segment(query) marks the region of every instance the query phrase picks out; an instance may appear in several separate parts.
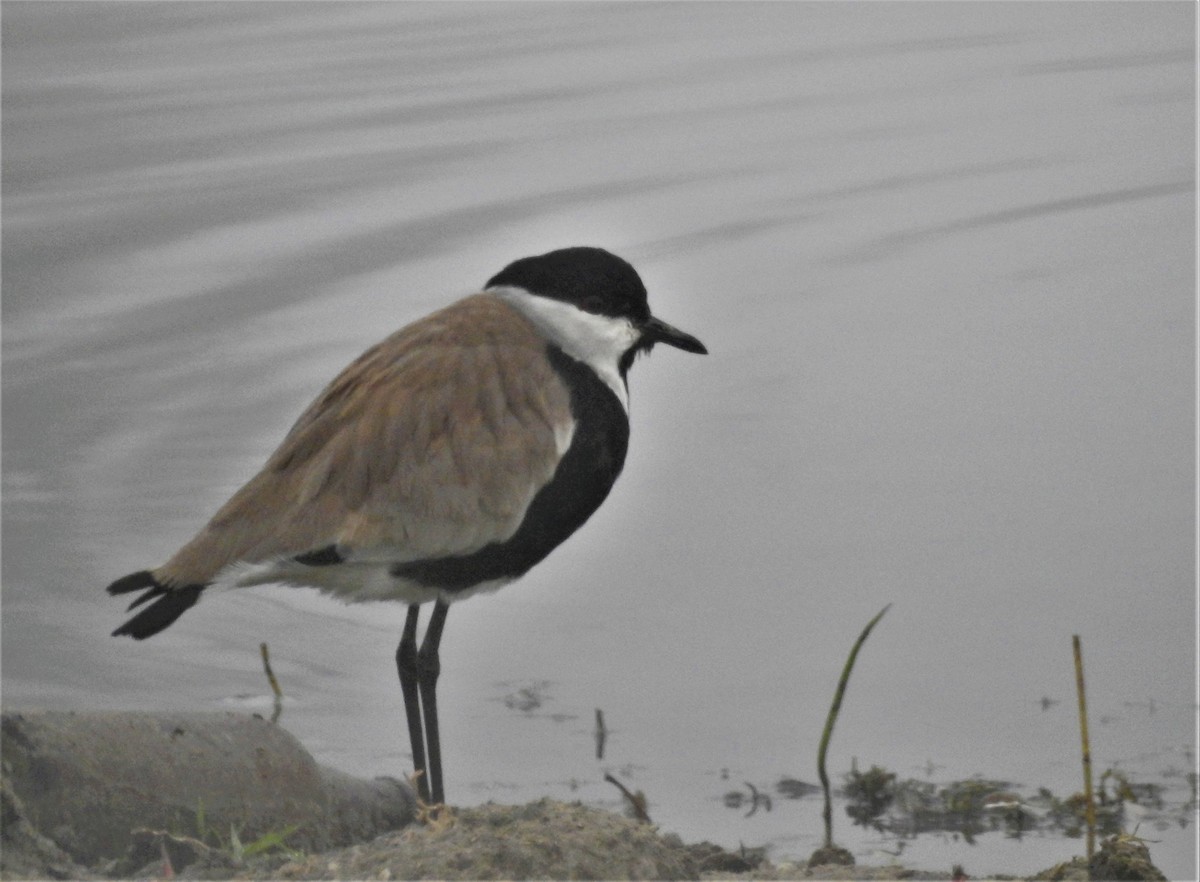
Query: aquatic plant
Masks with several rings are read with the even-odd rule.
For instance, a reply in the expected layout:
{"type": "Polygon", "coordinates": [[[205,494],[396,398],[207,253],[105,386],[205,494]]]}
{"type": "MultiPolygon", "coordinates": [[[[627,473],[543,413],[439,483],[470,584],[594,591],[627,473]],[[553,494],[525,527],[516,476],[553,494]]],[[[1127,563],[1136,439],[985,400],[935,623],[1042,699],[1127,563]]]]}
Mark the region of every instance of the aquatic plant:
{"type": "Polygon", "coordinates": [[[866,772],[859,772],[856,765],[852,765],[851,771],[845,775],[843,792],[848,802],[846,812],[854,821],[856,825],[874,827],[877,831],[883,829],[878,819],[892,804],[895,797],[897,775],[873,764],[866,772]]]}
{"type": "Polygon", "coordinates": [[[832,806],[830,785],[825,763],[828,747],[848,682],[849,677],[860,649],[874,627],[890,607],[889,603],[874,617],[867,623],[852,648],[842,671],[826,721],[818,752],[818,773],[824,793],[823,817],[825,829],[824,849],[818,852],[833,849],[832,832],[832,806]]]}

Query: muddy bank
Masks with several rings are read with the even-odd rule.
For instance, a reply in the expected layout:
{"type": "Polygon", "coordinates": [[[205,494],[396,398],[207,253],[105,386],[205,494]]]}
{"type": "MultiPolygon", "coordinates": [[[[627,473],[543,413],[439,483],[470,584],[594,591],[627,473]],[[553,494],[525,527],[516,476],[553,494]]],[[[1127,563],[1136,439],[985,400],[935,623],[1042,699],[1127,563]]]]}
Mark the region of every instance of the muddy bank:
{"type": "Polygon", "coordinates": [[[788,864],[775,867],[758,855],[731,853],[709,843],[686,845],[675,835],[662,835],[654,826],[601,810],[546,799],[519,806],[488,805],[466,809],[452,809],[357,844],[312,854],[299,852],[287,844],[289,837],[263,837],[269,844],[264,850],[242,841],[212,845],[171,831],[142,829],[131,832],[125,855],[84,867],[45,839],[38,843],[10,840],[6,822],[2,877],[6,879],[52,878],[93,879],[333,879],[634,879],[860,879],[951,878],[948,874],[919,874],[896,865],[887,868],[833,866],[809,869],[788,864]]]}
{"type": "Polygon", "coordinates": [[[294,848],[317,851],[364,840],[412,822],[417,804],[408,783],[386,778],[365,781],[319,765],[289,732],[259,717],[227,713],[157,714],[129,713],[65,713],[33,711],[3,714],[0,725],[4,786],[4,869],[19,863],[15,854],[37,840],[23,835],[32,829],[75,865],[89,866],[125,855],[132,843],[131,831],[141,828],[166,830],[203,841],[234,835],[246,843],[285,829],[294,848]]]}
{"type": "MultiPolygon", "coordinates": [[[[719,879],[950,879],[950,873],[930,873],[894,865],[884,867],[773,865],[758,851],[730,852],[709,843],[687,844],[653,826],[603,810],[546,799],[518,806],[489,805],[431,813],[417,806],[407,783],[390,779],[360,780],[320,767],[290,734],[264,719],[231,714],[24,713],[3,714],[3,818],[0,878],[361,879],[719,879]]],[[[1113,836],[1094,860],[1090,878],[1161,879],[1139,840],[1113,836]]],[[[1086,861],[1052,867],[1037,878],[1065,880],[1089,878],[1086,861]]]]}
{"type": "MultiPolygon", "coordinates": [[[[451,811],[448,817],[436,818],[424,825],[384,835],[368,843],[256,870],[248,878],[313,879],[701,879],[740,878],[773,879],[815,878],[830,879],[912,879],[916,874],[901,867],[823,867],[810,870],[790,864],[775,867],[757,854],[728,852],[710,843],[685,844],[676,835],[660,833],[655,826],[594,808],[545,799],[525,805],[511,806],[490,805],[451,811]]],[[[951,878],[947,874],[922,878],[951,878]]]]}

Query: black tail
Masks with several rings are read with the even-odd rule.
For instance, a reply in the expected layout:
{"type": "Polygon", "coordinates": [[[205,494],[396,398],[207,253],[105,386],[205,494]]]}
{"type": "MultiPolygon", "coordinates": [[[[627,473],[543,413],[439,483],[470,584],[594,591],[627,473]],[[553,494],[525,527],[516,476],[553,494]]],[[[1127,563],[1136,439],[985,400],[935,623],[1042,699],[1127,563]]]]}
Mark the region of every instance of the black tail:
{"type": "Polygon", "coordinates": [[[159,584],[150,571],[139,571],[116,581],[106,588],[110,594],[117,595],[147,589],[130,604],[127,611],[158,598],[155,602],[113,632],[113,636],[127,635],[139,640],[152,636],[168,627],[196,602],[205,585],[189,585],[178,587],[170,587],[159,584]]]}

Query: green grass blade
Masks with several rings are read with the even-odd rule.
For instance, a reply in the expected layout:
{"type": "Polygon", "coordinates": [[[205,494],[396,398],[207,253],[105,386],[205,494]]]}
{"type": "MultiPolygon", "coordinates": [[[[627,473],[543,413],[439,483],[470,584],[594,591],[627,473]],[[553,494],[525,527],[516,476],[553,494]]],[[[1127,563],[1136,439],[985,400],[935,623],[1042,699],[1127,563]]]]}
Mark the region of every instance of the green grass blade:
{"type": "Polygon", "coordinates": [[[823,817],[825,828],[825,846],[832,846],[832,815],[830,786],[825,764],[827,750],[851,672],[859,650],[876,624],[890,608],[890,602],[873,618],[867,624],[853,646],[842,671],[826,721],[818,752],[818,773],[824,792],[824,804],[823,817]]]}

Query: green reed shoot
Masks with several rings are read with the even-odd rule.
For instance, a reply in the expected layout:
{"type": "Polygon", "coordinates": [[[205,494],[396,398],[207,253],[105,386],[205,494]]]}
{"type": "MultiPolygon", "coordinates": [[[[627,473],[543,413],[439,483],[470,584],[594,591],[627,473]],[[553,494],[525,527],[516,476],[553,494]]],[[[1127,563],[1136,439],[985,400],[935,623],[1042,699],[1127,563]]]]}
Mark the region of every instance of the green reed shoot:
{"type": "Polygon", "coordinates": [[[888,604],[873,618],[866,625],[853,646],[843,668],[827,718],[818,753],[818,773],[824,792],[824,802],[823,817],[825,829],[825,847],[832,847],[832,815],[830,783],[826,770],[826,754],[850,675],[859,650],[876,624],[892,605],[888,604]]]}

